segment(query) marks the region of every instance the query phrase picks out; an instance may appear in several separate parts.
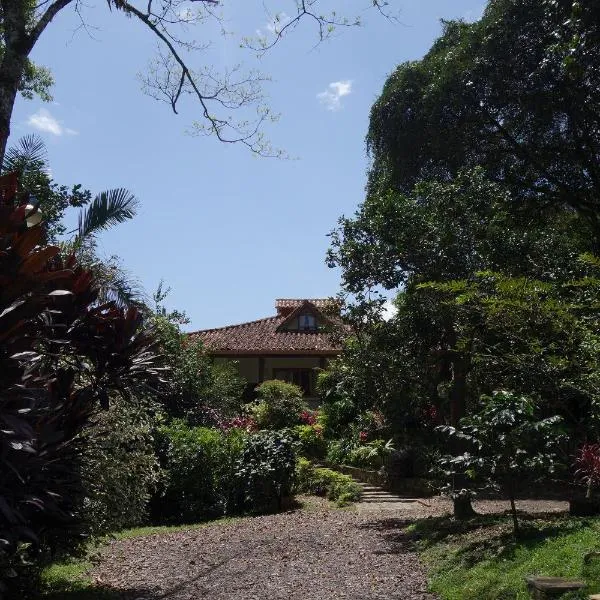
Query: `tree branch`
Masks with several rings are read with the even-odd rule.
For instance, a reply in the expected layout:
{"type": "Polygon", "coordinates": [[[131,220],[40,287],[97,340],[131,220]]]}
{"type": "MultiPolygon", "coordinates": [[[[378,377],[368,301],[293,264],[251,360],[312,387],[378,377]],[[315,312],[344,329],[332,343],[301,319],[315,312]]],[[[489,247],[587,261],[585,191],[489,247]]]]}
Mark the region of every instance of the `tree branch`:
{"type": "Polygon", "coordinates": [[[74,0],[55,0],[47,9],[35,24],[28,37],[29,39],[29,48],[28,53],[32,49],[42,33],[58,12],[64,8],[74,0]]]}

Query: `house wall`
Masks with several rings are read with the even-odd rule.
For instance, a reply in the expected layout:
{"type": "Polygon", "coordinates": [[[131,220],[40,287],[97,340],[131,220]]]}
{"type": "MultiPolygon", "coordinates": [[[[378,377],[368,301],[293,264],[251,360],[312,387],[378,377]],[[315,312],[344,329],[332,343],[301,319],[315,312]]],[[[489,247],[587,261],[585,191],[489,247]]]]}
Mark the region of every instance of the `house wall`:
{"type": "Polygon", "coordinates": [[[245,378],[250,383],[257,383],[259,376],[258,358],[254,357],[241,357],[234,360],[229,358],[215,357],[214,362],[217,364],[222,364],[228,362],[238,362],[238,370],[241,376],[245,378]]]}
{"type": "MultiPolygon", "coordinates": [[[[312,357],[264,357],[264,380],[268,380],[273,378],[274,369],[296,368],[307,369],[312,369],[321,366],[321,360],[319,356],[312,357]]],[[[259,382],[259,357],[241,357],[234,359],[219,357],[214,358],[215,363],[220,364],[233,361],[237,363],[239,373],[248,381],[250,393],[252,388],[259,382]]],[[[319,403],[319,398],[305,397],[305,401],[313,408],[317,407],[319,403]]]]}
{"type": "Polygon", "coordinates": [[[265,380],[273,378],[273,369],[298,368],[309,369],[319,367],[319,357],[288,358],[284,357],[265,357],[265,369],[264,376],[265,380]]]}

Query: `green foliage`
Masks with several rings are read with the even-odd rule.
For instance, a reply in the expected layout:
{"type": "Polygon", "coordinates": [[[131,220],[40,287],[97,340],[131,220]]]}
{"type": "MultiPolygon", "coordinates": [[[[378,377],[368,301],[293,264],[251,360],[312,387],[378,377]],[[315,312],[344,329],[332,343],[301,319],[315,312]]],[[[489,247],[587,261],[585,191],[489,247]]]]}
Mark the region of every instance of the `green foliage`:
{"type": "Polygon", "coordinates": [[[334,465],[341,465],[348,464],[348,458],[351,452],[356,448],[357,442],[356,440],[347,438],[342,438],[338,440],[333,440],[329,442],[327,452],[326,459],[327,463],[334,465]]]}
{"type": "Polygon", "coordinates": [[[347,460],[346,464],[357,467],[371,469],[379,469],[384,466],[386,458],[394,451],[392,440],[386,441],[382,439],[377,439],[366,444],[357,446],[350,450],[347,456],[347,460]]]}
{"type": "Polygon", "coordinates": [[[69,187],[57,184],[49,174],[49,166],[46,146],[39,136],[32,134],[18,139],[15,144],[7,149],[2,165],[2,173],[18,172],[19,176],[19,183],[20,191],[24,196],[29,195],[29,202],[36,203],[43,216],[47,242],[56,243],[58,238],[66,233],[66,228],[61,222],[66,210],[71,207],[83,207],[91,201],[91,194],[88,190],[84,190],[79,184],[69,187]]]}
{"type": "Polygon", "coordinates": [[[488,480],[501,488],[511,501],[515,533],[519,532],[514,502],[517,482],[530,479],[536,476],[547,476],[553,474],[561,465],[559,459],[559,445],[564,433],[560,425],[561,419],[557,416],[542,418],[537,414],[533,400],[507,391],[497,391],[490,397],[482,397],[483,406],[480,411],[462,419],[458,428],[443,425],[439,429],[451,439],[457,441],[467,448],[462,454],[443,457],[441,463],[451,474],[460,473],[475,481],[488,480]]]}
{"type": "Polygon", "coordinates": [[[157,487],[161,474],[154,449],[152,433],[155,423],[145,403],[125,403],[116,397],[111,403],[109,410],[98,412],[85,432],[81,460],[85,492],[82,511],[90,533],[95,536],[117,531],[142,524],[147,516],[148,506],[152,493],[157,487]]]}
{"type": "Polygon", "coordinates": [[[260,431],[245,438],[241,454],[236,465],[236,476],[243,495],[243,509],[255,512],[273,511],[281,508],[282,498],[291,494],[295,471],[296,461],[294,440],[284,432],[270,431],[260,431]]]}
{"type": "Polygon", "coordinates": [[[178,311],[168,312],[162,304],[169,292],[161,283],[154,296],[155,310],[151,318],[157,333],[161,353],[169,370],[169,376],[164,391],[163,409],[168,416],[176,418],[185,418],[193,425],[215,425],[220,417],[232,417],[238,415],[242,408],[242,397],[247,381],[240,376],[234,363],[216,364],[207,354],[200,340],[184,333],[181,329],[181,325],[187,323],[186,315],[178,311]]]}
{"type": "Polygon", "coordinates": [[[290,494],[295,464],[294,441],[284,433],[265,431],[250,435],[239,429],[230,429],[226,433],[214,428],[190,427],[182,420],[173,420],[169,425],[159,428],[158,452],[166,475],[165,487],[153,502],[154,520],[176,523],[192,523],[225,515],[276,510],[280,507],[282,497],[290,494]]]}
{"type": "Polygon", "coordinates": [[[323,427],[317,424],[315,425],[299,425],[293,428],[293,434],[298,440],[298,454],[302,457],[316,459],[324,459],[327,452],[327,442],[324,438],[323,433],[323,427]]]}
{"type": "Polygon", "coordinates": [[[77,241],[93,236],[98,232],[109,228],[115,225],[131,219],[135,216],[139,203],[135,196],[127,190],[122,188],[118,188],[99,193],[80,213],[78,225],[77,241]]]}
{"type": "Polygon", "coordinates": [[[293,426],[300,423],[300,415],[306,408],[303,399],[303,391],[297,386],[280,380],[269,380],[260,384],[256,389],[258,401],[248,408],[260,429],[280,429],[293,426]]]}
{"type": "Polygon", "coordinates": [[[339,506],[358,501],[361,495],[361,487],[348,476],[326,468],[315,468],[310,461],[303,458],[299,459],[296,471],[296,488],[298,492],[322,496],[326,496],[330,500],[335,501],[339,506]]]}
{"type": "Polygon", "coordinates": [[[174,420],[169,424],[159,428],[157,444],[160,461],[166,475],[164,488],[153,502],[153,518],[159,522],[180,523],[192,523],[233,513],[238,510],[239,500],[236,494],[236,465],[240,455],[244,441],[240,430],[232,430],[226,434],[218,430],[204,427],[190,427],[182,420],[174,420]]]}
{"type": "Polygon", "coordinates": [[[18,552],[31,543],[41,549],[70,547],[82,539],[77,531],[82,515],[77,511],[86,491],[81,476],[81,452],[84,441],[82,434],[98,406],[108,408],[110,395],[117,394],[126,402],[148,386],[156,385],[158,376],[151,332],[143,327],[140,313],[134,309],[123,311],[111,305],[98,305],[96,284],[92,273],[81,268],[73,257],[64,262],[57,247],[44,245],[42,226],[27,227],[24,221],[27,208],[18,202],[16,180],[7,176],[3,181],[5,192],[0,209],[0,271],[2,278],[0,306],[0,395],[3,399],[0,418],[5,425],[0,431],[1,466],[0,503],[3,507],[0,523],[0,538],[4,540],[0,554],[0,578],[18,564],[13,560],[18,552]]]}
{"type": "Polygon", "coordinates": [[[327,370],[319,373],[317,377],[317,391],[322,400],[321,411],[321,419],[324,429],[324,436],[328,439],[333,439],[346,434],[351,423],[359,413],[355,400],[359,397],[358,391],[352,388],[352,384],[357,378],[350,380],[348,370],[344,368],[344,364],[338,361],[333,361],[327,370]]]}
{"type": "Polygon", "coordinates": [[[430,179],[452,179],[463,168],[484,166],[492,180],[506,184],[519,204],[563,207],[566,202],[588,216],[593,226],[599,206],[598,182],[590,171],[590,159],[598,142],[599,75],[596,69],[599,27],[595,5],[583,2],[491,0],[481,20],[474,23],[444,22],[444,32],[422,60],[403,63],[389,78],[379,99],[372,108],[368,140],[373,162],[369,183],[370,192],[410,191],[417,182],[430,179]]]}

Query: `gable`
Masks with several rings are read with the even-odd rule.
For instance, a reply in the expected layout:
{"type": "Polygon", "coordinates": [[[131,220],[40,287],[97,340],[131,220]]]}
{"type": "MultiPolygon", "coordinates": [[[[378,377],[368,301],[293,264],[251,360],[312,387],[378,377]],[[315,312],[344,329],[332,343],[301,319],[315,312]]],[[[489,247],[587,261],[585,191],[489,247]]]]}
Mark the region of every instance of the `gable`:
{"type": "Polygon", "coordinates": [[[290,313],[277,328],[277,331],[312,332],[317,332],[324,329],[326,326],[331,324],[330,321],[312,302],[305,300],[290,313]]]}

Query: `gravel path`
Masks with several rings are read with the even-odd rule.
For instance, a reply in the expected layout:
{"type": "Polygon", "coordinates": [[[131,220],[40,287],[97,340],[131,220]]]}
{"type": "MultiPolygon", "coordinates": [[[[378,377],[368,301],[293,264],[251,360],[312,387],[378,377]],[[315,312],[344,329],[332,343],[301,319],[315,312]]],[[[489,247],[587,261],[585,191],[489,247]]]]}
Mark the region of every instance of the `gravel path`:
{"type": "Polygon", "coordinates": [[[426,593],[426,581],[424,571],[416,556],[409,552],[395,553],[376,528],[373,513],[366,515],[354,510],[331,510],[326,503],[312,502],[307,509],[213,525],[198,529],[113,542],[104,553],[92,576],[99,584],[125,591],[123,597],[139,600],[268,600],[272,599],[305,600],[347,599],[352,600],[428,600],[436,597],[426,593]]]}
{"type": "MultiPolygon", "coordinates": [[[[400,505],[395,511],[370,509],[332,510],[326,502],[313,499],[302,510],[208,525],[202,528],[113,542],[103,553],[102,559],[90,575],[100,584],[123,592],[123,598],[135,600],[284,600],[325,600],[334,599],[363,600],[432,600],[436,597],[427,593],[425,573],[415,553],[391,543],[385,522],[442,515],[452,509],[449,502],[437,498],[420,500],[400,505]]],[[[524,501],[520,508],[532,512],[545,512],[565,509],[562,503],[524,501]]],[[[508,508],[506,502],[484,501],[474,504],[479,512],[500,512],[508,508]]]]}

